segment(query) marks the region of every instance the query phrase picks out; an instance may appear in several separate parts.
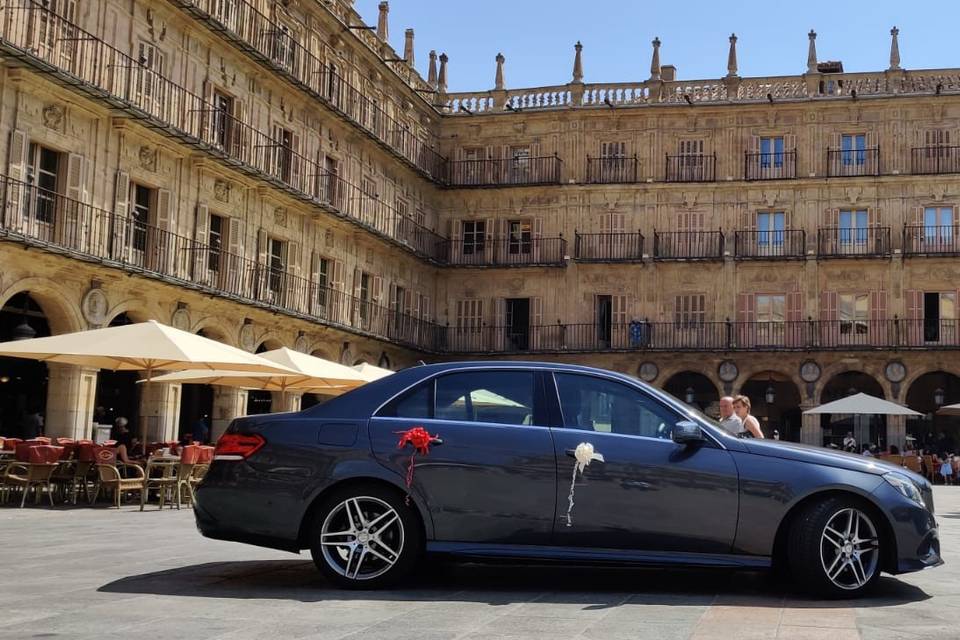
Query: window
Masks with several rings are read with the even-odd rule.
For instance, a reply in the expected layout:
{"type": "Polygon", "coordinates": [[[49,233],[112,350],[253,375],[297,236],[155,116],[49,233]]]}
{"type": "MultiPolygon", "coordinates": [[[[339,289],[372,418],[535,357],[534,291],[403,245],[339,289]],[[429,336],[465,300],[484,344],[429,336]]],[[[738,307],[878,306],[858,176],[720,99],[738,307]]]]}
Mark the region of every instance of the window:
{"type": "Polygon", "coordinates": [[[366,322],[369,320],[371,311],[370,307],[371,299],[371,275],[365,272],[360,272],[359,301],[359,313],[361,321],[366,322]]]}
{"type": "Polygon", "coordinates": [[[681,140],[679,143],[679,154],[682,158],[680,167],[699,167],[703,164],[704,140],[681,140]]]}
{"type": "Polygon", "coordinates": [[[222,250],[224,245],[225,221],[223,217],[219,215],[211,214],[209,217],[209,223],[208,242],[209,246],[208,259],[208,268],[211,273],[218,273],[220,270],[222,250]]]}
{"type": "Polygon", "coordinates": [[[137,57],[138,65],[135,69],[137,92],[141,100],[141,106],[153,113],[159,113],[164,101],[164,90],[163,77],[164,57],[155,46],[147,42],[141,41],[138,46],[138,53],[137,57]]]}
{"type": "Polygon", "coordinates": [[[235,32],[237,31],[236,27],[238,10],[237,5],[238,0],[214,0],[214,5],[212,15],[220,22],[227,27],[235,32]]]}
{"type": "Polygon", "coordinates": [[[702,325],[705,321],[705,298],[704,294],[687,294],[675,296],[674,320],[676,328],[692,328],[702,325]]]}
{"type": "Polygon", "coordinates": [[[54,222],[60,158],[60,154],[52,150],[32,142],[29,146],[26,170],[26,181],[31,188],[28,197],[24,203],[27,208],[25,216],[31,218],[37,222],[49,224],[54,222]]]}
{"type": "Polygon", "coordinates": [[[864,335],[868,332],[869,305],[869,294],[839,294],[838,299],[838,316],[840,323],[840,335],[864,335]]]}
{"type": "Polygon", "coordinates": [[[482,300],[476,299],[457,300],[457,305],[456,328],[460,331],[479,332],[482,325],[483,317],[483,309],[482,300]]]}
{"type": "Polygon", "coordinates": [[[928,242],[939,242],[948,243],[952,242],[954,219],[954,211],[953,207],[926,207],[924,210],[923,220],[924,230],[924,240],[928,242]]]}
{"type": "Polygon", "coordinates": [[[866,244],[868,239],[868,212],[865,210],[841,210],[839,213],[839,242],[843,245],[850,245],[854,244],[861,245],[866,244]]]}
{"type": "Polygon", "coordinates": [[[232,118],[234,113],[234,98],[219,91],[215,91],[213,95],[213,110],[212,119],[214,143],[221,148],[233,152],[233,147],[232,143],[234,126],[232,118]]]}
{"type": "Polygon", "coordinates": [[[419,385],[391,401],[380,410],[377,415],[381,417],[390,417],[414,419],[428,419],[433,417],[433,404],[434,380],[430,380],[419,385]]]}
{"type": "Polygon", "coordinates": [[[783,323],[785,320],[785,295],[774,295],[758,294],[756,297],[756,316],[757,322],[766,323],[783,323]]]}
{"type": "Polygon", "coordinates": [[[296,61],[297,48],[297,44],[295,32],[286,25],[278,24],[272,33],[273,37],[272,48],[272,58],[274,62],[285,69],[289,70],[293,69],[296,61]]]}
{"type": "Polygon", "coordinates": [[[949,153],[950,137],[950,130],[928,130],[924,132],[924,137],[925,157],[932,159],[938,157],[947,157],[949,153]]]}
{"type": "Polygon", "coordinates": [[[564,427],[600,432],[663,439],[670,439],[673,427],[682,418],[673,411],[657,402],[645,394],[622,383],[595,377],[575,374],[557,373],[555,377],[560,399],[564,427]]]}
{"type": "Polygon", "coordinates": [[[291,178],[293,161],[293,132],[282,127],[278,126],[274,126],[273,155],[273,164],[276,177],[284,181],[289,183],[291,178]]]}
{"type": "Polygon", "coordinates": [[[863,166],[866,162],[866,134],[843,134],[841,137],[841,161],[843,165],[848,165],[863,166]]]}
{"type": "Polygon", "coordinates": [[[757,243],[759,247],[768,248],[772,246],[776,247],[780,247],[784,244],[785,226],[785,216],[784,212],[761,212],[757,214],[757,243]]]}
{"type": "Polygon", "coordinates": [[[485,246],[485,221],[464,221],[462,224],[463,246],[462,250],[464,255],[471,255],[483,253],[485,246]]]}
{"type": "Polygon", "coordinates": [[[508,222],[508,250],[510,254],[529,254],[531,251],[531,221],[526,221],[514,220],[508,222]]]}
{"type": "Polygon", "coordinates": [[[784,139],[781,135],[777,137],[760,137],[760,161],[761,167],[766,168],[774,167],[779,168],[783,167],[784,155],[784,139]]]}
{"type": "Polygon", "coordinates": [[[317,303],[320,308],[325,308],[327,304],[328,294],[328,290],[330,287],[331,260],[322,257],[318,259],[317,270],[317,303]]]}
{"type": "Polygon", "coordinates": [[[276,293],[281,291],[282,287],[285,269],[285,242],[271,237],[268,242],[269,287],[272,292],[276,293]]]}
{"type": "Polygon", "coordinates": [[[529,425],[534,423],[534,373],[527,371],[511,371],[507,370],[454,373],[437,378],[435,389],[435,417],[442,420],[495,423],[513,425],[529,425]]]}

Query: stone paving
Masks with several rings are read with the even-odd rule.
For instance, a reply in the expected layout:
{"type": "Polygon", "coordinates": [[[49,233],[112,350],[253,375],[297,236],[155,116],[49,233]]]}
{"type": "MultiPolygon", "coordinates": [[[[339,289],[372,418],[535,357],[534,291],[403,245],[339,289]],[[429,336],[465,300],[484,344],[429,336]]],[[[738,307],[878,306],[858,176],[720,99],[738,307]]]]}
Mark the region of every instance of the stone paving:
{"type": "Polygon", "coordinates": [[[307,557],[204,539],[194,529],[191,511],[120,509],[0,509],[0,639],[57,638],[110,640],[138,638],[239,640],[292,638],[401,640],[480,639],[767,639],[888,640],[898,638],[960,639],[960,565],[954,552],[960,549],[960,487],[938,487],[935,492],[946,566],[897,578],[885,576],[873,598],[857,601],[817,602],[783,590],[759,573],[484,566],[437,563],[399,590],[380,592],[348,592],[333,589],[320,578],[307,557]]]}

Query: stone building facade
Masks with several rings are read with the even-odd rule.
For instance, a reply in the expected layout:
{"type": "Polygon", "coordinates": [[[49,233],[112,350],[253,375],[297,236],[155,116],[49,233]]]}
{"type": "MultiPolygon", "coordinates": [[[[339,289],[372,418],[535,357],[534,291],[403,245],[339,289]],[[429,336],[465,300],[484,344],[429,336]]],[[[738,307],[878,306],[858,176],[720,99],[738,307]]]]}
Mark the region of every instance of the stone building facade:
{"type": "MultiPolygon", "coordinates": [[[[414,70],[414,35],[406,30],[402,55],[389,44],[388,7],[382,2],[377,28],[367,27],[348,1],[186,0],[83,3],[55,0],[0,8],[3,179],[0,290],[2,340],[39,331],[56,333],[153,318],[254,351],[283,345],[343,362],[403,367],[422,359],[532,357],[594,364],[634,374],[709,410],[722,393],[750,394],[767,431],[819,444],[853,428],[863,440],[903,444],[908,429],[935,429],[935,421],[872,423],[801,418],[800,410],[858,389],[934,411],[938,403],[960,401],[958,317],[960,168],[960,71],[901,69],[895,28],[886,71],[847,74],[837,62],[818,62],[812,31],[805,74],[768,78],[741,78],[732,35],[725,77],[683,82],[661,59],[656,39],[647,81],[588,85],[578,42],[569,84],[531,89],[508,89],[504,56],[497,55],[493,90],[459,94],[447,92],[447,58],[432,51],[426,80],[414,70]]],[[[177,385],[151,385],[131,410],[160,438],[174,435],[180,422],[208,413],[216,430],[251,407],[244,391],[212,388],[202,397],[177,385]]],[[[137,389],[102,372],[51,366],[42,371],[48,432],[85,436],[106,388],[137,389]]],[[[266,399],[274,410],[297,408],[300,397],[266,399]]],[[[7,390],[7,415],[31,402],[7,390]]]]}

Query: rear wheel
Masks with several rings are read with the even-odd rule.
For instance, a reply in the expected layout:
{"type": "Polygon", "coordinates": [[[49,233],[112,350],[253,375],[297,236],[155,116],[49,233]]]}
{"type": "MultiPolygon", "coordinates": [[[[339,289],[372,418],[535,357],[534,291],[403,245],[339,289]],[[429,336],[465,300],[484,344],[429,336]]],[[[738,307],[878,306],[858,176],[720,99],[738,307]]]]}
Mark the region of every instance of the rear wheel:
{"type": "Polygon", "coordinates": [[[849,498],[833,497],[811,505],[795,520],[790,531],[789,550],[791,572],[804,588],[818,595],[833,597],[858,597],[870,589],[880,576],[881,542],[873,513],[858,501],[849,498]]]}
{"type": "Polygon", "coordinates": [[[409,573],[416,563],[423,545],[421,529],[416,510],[392,489],[376,485],[357,485],[336,491],[326,498],[316,513],[311,530],[310,546],[313,559],[320,571],[334,583],[347,588],[377,588],[392,584],[409,573]]]}

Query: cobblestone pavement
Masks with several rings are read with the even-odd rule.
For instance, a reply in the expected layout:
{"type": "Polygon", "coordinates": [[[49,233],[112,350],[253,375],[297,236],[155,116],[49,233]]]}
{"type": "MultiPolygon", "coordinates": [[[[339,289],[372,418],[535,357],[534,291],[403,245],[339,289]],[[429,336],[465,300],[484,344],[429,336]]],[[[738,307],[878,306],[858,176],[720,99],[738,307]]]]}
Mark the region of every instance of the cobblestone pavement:
{"type": "Polygon", "coordinates": [[[195,531],[190,510],[140,513],[134,509],[0,509],[0,638],[143,639],[368,638],[375,640],[412,639],[587,638],[601,640],[640,639],[766,639],[886,640],[896,638],[960,639],[960,562],[953,551],[960,550],[960,487],[937,487],[936,498],[946,566],[897,578],[885,576],[875,596],[861,601],[817,602],[777,588],[761,574],[725,572],[551,568],[438,564],[400,590],[381,592],[348,592],[332,589],[319,577],[306,557],[204,539],[195,531]]]}

